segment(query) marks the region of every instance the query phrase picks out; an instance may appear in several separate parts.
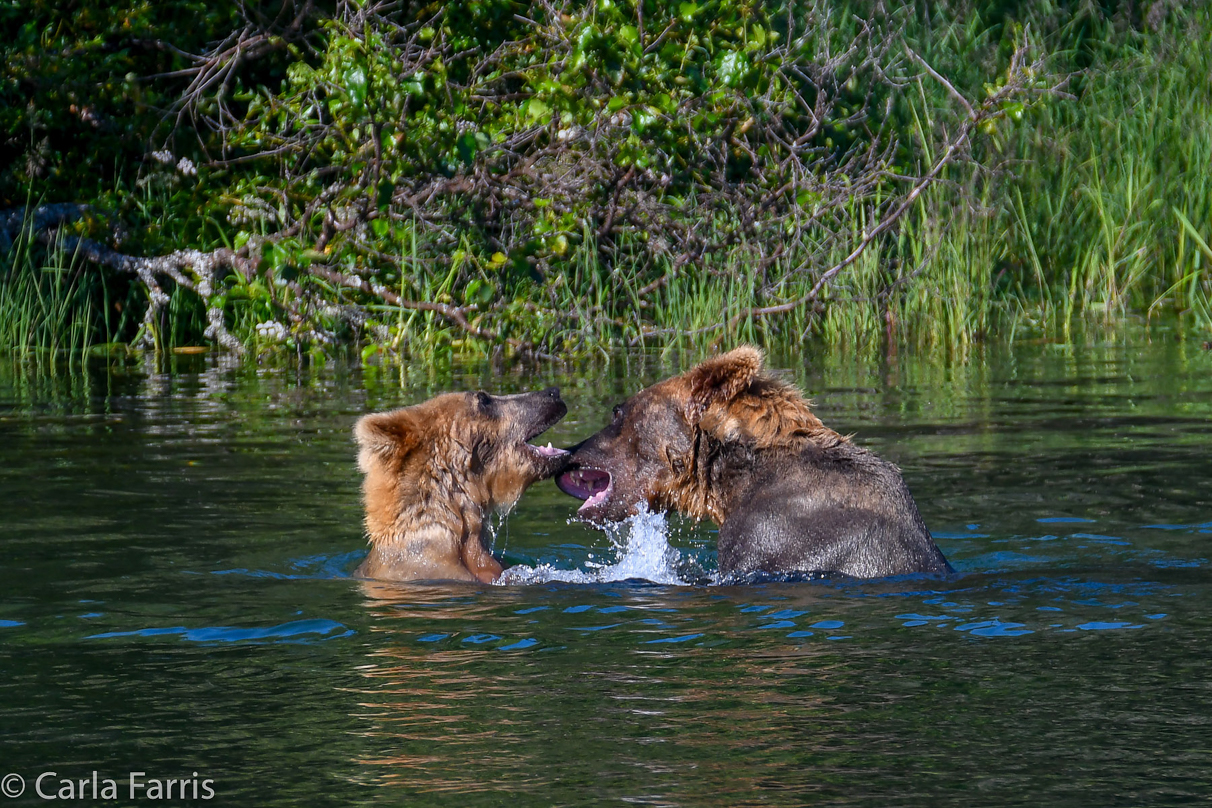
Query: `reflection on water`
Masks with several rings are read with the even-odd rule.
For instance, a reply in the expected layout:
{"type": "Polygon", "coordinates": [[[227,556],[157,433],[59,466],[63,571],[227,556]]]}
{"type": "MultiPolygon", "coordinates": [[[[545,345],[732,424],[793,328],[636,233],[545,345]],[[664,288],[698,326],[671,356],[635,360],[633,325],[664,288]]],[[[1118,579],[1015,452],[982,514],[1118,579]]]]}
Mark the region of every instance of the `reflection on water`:
{"type": "Polygon", "coordinates": [[[1176,616],[1148,610],[1200,594],[1186,583],[1094,587],[1089,580],[980,577],[948,590],[779,585],[719,591],[627,584],[553,587],[473,599],[446,591],[412,593],[401,587],[397,603],[370,602],[376,630],[392,638],[368,656],[358,697],[373,751],[360,758],[368,781],[416,792],[526,792],[574,802],[584,796],[572,783],[648,800],[729,805],[757,801],[795,804],[810,792],[838,801],[863,801],[891,793],[959,804],[984,797],[998,803],[1025,788],[1077,803],[1142,780],[1206,782],[1206,772],[1183,747],[1206,729],[1207,712],[1188,712],[1163,694],[1180,683],[1166,670],[1181,659],[1207,672],[1191,639],[1174,636],[1176,616]],[[1101,759],[1098,778],[1086,775],[1091,792],[1067,791],[1090,758],[1101,759]],[[1094,633],[1106,633],[1101,645],[1088,644],[1094,633]]]}
{"type": "Polygon", "coordinates": [[[992,346],[962,362],[824,356],[788,372],[815,397],[822,420],[899,464],[956,575],[861,582],[841,579],[737,582],[716,581],[713,528],[649,514],[612,534],[568,521],[578,503],[540,483],[498,528],[495,547],[513,567],[507,586],[397,585],[349,580],[364,553],[350,426],[359,413],[415,401],[452,387],[513,391],[559,384],[571,409],[551,437],[566,446],[599,428],[615,402],[678,365],[641,354],[572,373],[414,368],[401,390],[394,375],[350,369],[255,370],[192,357],[176,367],[54,378],[0,372],[0,559],[0,754],[9,772],[124,778],[128,771],[213,777],[221,804],[591,804],[617,802],[662,805],[1038,805],[1187,804],[1209,793],[1209,776],[1212,513],[1212,356],[1157,332],[1074,348],[992,346]]]}

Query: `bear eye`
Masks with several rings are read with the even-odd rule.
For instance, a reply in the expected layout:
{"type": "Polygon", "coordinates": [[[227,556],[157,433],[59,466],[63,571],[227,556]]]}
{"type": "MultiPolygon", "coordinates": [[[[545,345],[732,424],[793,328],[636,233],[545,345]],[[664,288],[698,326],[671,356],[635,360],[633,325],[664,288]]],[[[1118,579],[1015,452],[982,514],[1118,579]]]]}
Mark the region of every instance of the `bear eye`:
{"type": "Polygon", "coordinates": [[[622,404],[617,405],[613,408],[612,415],[613,420],[617,420],[621,418],[624,412],[624,408],[622,404]]]}
{"type": "Polygon", "coordinates": [[[476,399],[477,405],[481,411],[487,411],[491,409],[494,401],[490,395],[482,391],[478,391],[476,394],[476,399]]]}

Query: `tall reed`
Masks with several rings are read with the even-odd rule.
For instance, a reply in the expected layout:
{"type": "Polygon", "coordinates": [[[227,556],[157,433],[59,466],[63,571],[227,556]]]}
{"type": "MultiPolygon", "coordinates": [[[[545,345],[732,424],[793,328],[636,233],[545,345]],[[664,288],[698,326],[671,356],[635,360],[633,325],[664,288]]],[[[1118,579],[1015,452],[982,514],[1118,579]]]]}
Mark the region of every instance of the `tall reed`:
{"type": "Polygon", "coordinates": [[[16,238],[7,254],[0,254],[0,351],[18,360],[48,363],[83,363],[97,338],[104,313],[99,311],[95,298],[98,291],[106,298],[103,277],[77,255],[64,249],[61,238],[44,250],[26,230],[16,238]]]}

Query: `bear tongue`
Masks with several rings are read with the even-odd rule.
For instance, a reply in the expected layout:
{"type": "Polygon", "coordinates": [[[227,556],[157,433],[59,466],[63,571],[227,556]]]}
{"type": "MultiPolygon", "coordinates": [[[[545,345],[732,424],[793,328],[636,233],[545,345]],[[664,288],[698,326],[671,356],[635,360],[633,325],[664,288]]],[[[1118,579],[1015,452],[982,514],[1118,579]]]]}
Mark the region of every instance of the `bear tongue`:
{"type": "Polygon", "coordinates": [[[556,483],[565,493],[583,500],[588,500],[597,496],[597,502],[602,501],[612,485],[609,473],[594,469],[584,468],[578,468],[561,474],[556,483]]]}
{"type": "Polygon", "coordinates": [[[608,487],[595,493],[583,502],[581,506],[578,508],[578,512],[584,511],[592,507],[603,503],[607,498],[610,488],[608,487]]]}

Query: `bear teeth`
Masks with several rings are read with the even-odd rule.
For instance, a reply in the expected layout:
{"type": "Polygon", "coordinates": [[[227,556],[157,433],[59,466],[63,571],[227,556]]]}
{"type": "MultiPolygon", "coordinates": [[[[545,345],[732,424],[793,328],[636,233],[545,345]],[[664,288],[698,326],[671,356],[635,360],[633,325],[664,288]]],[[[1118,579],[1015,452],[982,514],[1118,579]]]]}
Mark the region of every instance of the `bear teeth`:
{"type": "Polygon", "coordinates": [[[545,446],[528,445],[540,456],[550,458],[562,457],[568,454],[565,450],[554,447],[550,442],[545,446]]]}

